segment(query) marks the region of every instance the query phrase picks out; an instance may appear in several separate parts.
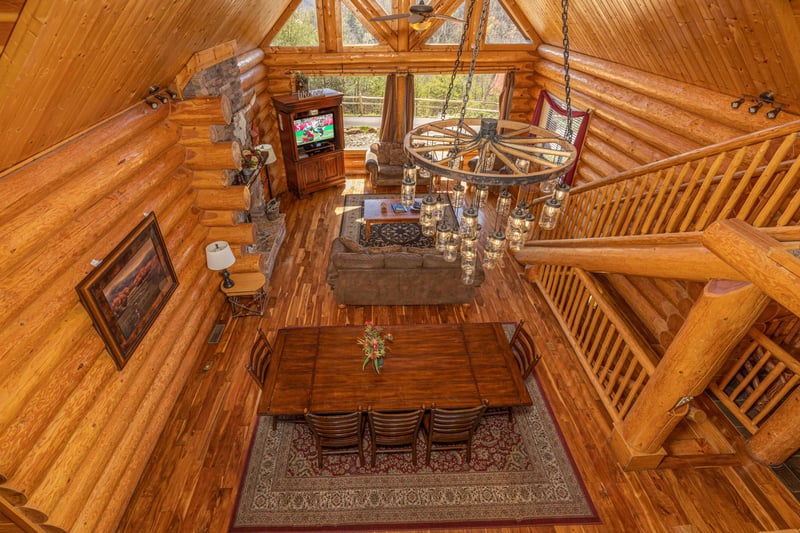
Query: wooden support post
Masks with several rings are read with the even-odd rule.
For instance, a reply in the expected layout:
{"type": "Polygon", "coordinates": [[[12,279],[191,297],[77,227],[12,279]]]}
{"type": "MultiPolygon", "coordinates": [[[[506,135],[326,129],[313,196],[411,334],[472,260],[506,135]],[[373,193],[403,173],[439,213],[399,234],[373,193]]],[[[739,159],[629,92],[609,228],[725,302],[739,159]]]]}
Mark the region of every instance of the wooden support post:
{"type": "Polygon", "coordinates": [[[741,339],[769,302],[769,298],[757,288],[749,283],[716,280],[708,283],[700,297],[640,395],[623,421],[615,425],[612,435],[612,448],[620,464],[628,471],[656,467],[664,453],[661,447],[672,430],[688,411],[686,401],[703,391],[725,361],[731,350],[741,339]],[[679,412],[678,407],[687,407],[679,412]]]}
{"type": "Polygon", "coordinates": [[[800,389],[796,389],[761,426],[758,431],[747,443],[747,451],[757,461],[770,465],[778,465],[784,462],[795,453],[800,446],[800,425],[797,420],[800,412],[800,389]]]}

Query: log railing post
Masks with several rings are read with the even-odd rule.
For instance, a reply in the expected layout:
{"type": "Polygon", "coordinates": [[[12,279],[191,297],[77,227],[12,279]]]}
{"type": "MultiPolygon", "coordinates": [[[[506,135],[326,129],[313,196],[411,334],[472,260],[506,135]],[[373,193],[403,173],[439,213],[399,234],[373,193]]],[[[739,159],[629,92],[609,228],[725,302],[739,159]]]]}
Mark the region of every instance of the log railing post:
{"type": "Polygon", "coordinates": [[[637,470],[655,468],[666,453],[661,447],[672,430],[689,410],[686,402],[703,391],[726,360],[731,350],[741,339],[769,302],[769,298],[760,290],[749,283],[715,280],[708,283],[641,394],[621,424],[615,424],[611,438],[612,450],[625,470],[637,470]]]}
{"type": "Polygon", "coordinates": [[[754,459],[765,464],[778,465],[788,460],[800,447],[800,424],[798,424],[798,414],[800,410],[800,389],[796,389],[760,427],[757,432],[749,440],[747,444],[747,451],[754,459]]]}

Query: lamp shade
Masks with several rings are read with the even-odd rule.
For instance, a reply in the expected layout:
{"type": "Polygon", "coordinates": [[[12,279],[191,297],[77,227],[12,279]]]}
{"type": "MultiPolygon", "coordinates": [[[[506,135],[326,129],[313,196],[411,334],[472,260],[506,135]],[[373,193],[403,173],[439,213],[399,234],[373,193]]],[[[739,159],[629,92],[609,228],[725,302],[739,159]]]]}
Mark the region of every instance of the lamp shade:
{"type": "Polygon", "coordinates": [[[211,270],[224,270],[235,264],[235,258],[229,244],[225,241],[215,241],[206,246],[206,251],[207,267],[211,270]]]}
{"type": "Polygon", "coordinates": [[[257,146],[254,149],[264,154],[266,154],[266,158],[264,164],[267,165],[274,163],[277,159],[274,149],[271,144],[261,144],[257,146]]]}

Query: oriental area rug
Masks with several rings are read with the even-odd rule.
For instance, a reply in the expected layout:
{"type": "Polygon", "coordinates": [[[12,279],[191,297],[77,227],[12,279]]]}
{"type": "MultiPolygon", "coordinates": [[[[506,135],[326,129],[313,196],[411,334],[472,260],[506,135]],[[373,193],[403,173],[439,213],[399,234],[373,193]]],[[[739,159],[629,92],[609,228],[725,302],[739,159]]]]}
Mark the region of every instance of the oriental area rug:
{"type": "Polygon", "coordinates": [[[530,378],[527,385],[534,405],[515,409],[512,423],[506,415],[484,416],[474,438],[471,463],[467,465],[462,451],[436,451],[432,455],[430,468],[425,465],[425,443],[420,431],[418,446],[418,465],[412,465],[410,453],[378,454],[376,468],[370,468],[369,430],[365,431],[365,466],[360,466],[357,454],[325,456],[322,470],[318,469],[313,436],[305,424],[281,420],[273,432],[270,417],[262,417],[258,423],[232,523],[232,531],[342,531],[390,529],[520,527],[530,525],[599,523],[597,515],[535,378],[530,378]]]}
{"type": "MultiPolygon", "coordinates": [[[[380,247],[398,244],[406,246],[423,247],[433,247],[435,243],[433,237],[423,236],[419,223],[404,223],[376,224],[371,227],[370,240],[366,241],[365,225],[363,219],[363,205],[365,199],[395,199],[399,200],[399,194],[372,194],[368,195],[352,194],[345,196],[343,214],[340,232],[340,236],[350,238],[365,246],[380,247]]],[[[449,204],[445,210],[445,221],[453,227],[456,218],[449,204]]]]}

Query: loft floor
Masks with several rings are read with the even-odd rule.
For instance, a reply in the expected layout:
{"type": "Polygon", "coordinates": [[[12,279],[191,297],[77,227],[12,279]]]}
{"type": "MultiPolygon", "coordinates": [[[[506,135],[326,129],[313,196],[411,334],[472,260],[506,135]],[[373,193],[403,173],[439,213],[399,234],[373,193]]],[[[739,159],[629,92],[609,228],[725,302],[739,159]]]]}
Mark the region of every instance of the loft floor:
{"type": "Polygon", "coordinates": [[[524,280],[521,267],[507,257],[501,267],[490,272],[471,306],[337,307],[324,280],[329,245],[340,229],[342,194],[363,192],[363,179],[348,179],[346,185],[323,191],[301,201],[283,194],[281,210],[286,213],[287,237],[281,249],[271,279],[265,316],[227,320],[229,311],[220,298],[220,323],[228,322],[217,344],[208,344],[204,352],[186,355],[196,358],[195,367],[173,411],[119,527],[119,531],[226,531],[230,522],[254,424],[259,391],[245,371],[248,349],[260,324],[271,339],[278,328],[289,325],[362,324],[366,319],[379,323],[440,323],[526,319],[544,356],[536,372],[603,524],[588,526],[559,525],[521,528],[497,528],[498,532],[667,532],[768,531],[800,527],[800,505],[769,468],[753,463],[744,452],[741,437],[729,427],[725,430],[736,455],[718,465],[705,463],[701,469],[688,463],[678,468],[624,473],[614,462],[607,441],[612,429],[599,401],[553,317],[534,287],[524,280]]]}

